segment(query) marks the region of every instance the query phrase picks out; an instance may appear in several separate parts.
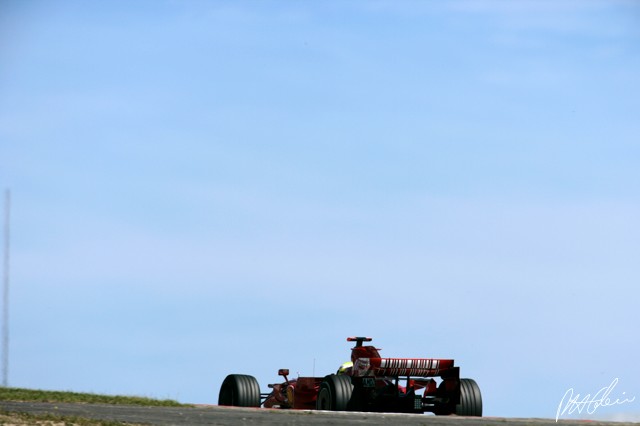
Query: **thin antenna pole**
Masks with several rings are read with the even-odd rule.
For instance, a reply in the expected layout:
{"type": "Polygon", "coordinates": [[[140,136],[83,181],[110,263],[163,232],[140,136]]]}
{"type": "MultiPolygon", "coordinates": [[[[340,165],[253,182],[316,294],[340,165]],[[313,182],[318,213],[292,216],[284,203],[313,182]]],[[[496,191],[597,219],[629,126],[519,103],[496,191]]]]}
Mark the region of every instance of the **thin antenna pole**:
{"type": "Polygon", "coordinates": [[[3,283],[3,315],[2,338],[2,385],[7,388],[8,384],[9,349],[9,295],[10,241],[10,189],[5,189],[5,212],[4,235],[4,260],[3,264],[4,268],[3,283]]]}

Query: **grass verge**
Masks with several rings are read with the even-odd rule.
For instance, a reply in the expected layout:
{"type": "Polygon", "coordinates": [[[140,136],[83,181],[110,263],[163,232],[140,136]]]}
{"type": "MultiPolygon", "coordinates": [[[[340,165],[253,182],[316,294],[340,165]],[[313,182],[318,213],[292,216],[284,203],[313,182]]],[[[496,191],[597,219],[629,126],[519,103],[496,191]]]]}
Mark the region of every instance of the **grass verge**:
{"type": "Polygon", "coordinates": [[[134,396],[115,396],[72,392],[35,390],[19,388],[6,388],[0,387],[0,400],[11,401],[34,402],[82,403],[94,403],[124,405],[152,406],[177,407],[184,407],[189,405],[180,403],[176,401],[167,399],[163,400],[134,396]]]}

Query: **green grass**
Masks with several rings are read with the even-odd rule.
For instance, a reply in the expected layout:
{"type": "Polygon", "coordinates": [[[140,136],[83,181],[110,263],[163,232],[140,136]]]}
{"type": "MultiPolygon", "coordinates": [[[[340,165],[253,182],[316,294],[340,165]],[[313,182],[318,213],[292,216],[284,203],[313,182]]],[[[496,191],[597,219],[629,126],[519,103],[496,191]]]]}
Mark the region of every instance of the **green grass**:
{"type": "Polygon", "coordinates": [[[143,397],[133,396],[119,396],[101,395],[89,393],[84,393],[57,391],[51,391],[35,390],[19,388],[8,388],[0,387],[0,400],[13,401],[36,402],[78,403],[97,403],[106,404],[125,405],[177,407],[182,406],[190,406],[173,400],[161,400],[143,397]]]}

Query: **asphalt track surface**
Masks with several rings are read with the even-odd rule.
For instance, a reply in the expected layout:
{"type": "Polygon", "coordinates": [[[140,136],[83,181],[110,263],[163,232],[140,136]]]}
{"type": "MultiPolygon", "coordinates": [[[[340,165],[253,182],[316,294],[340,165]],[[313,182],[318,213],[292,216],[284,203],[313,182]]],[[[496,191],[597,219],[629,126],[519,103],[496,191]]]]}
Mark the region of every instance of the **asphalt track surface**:
{"type": "Polygon", "coordinates": [[[52,414],[66,416],[75,416],[103,420],[112,420],[131,423],[157,425],[339,425],[410,425],[449,426],[461,424],[470,426],[489,425],[513,425],[517,426],[532,425],[540,426],[547,425],[573,425],[588,426],[607,425],[612,426],[639,425],[639,423],[605,422],[578,420],[561,420],[557,423],[552,419],[520,419],[514,418],[468,417],[374,413],[279,410],[210,406],[184,407],[152,407],[117,405],[19,402],[0,401],[0,408],[4,411],[37,414],[52,414]]]}

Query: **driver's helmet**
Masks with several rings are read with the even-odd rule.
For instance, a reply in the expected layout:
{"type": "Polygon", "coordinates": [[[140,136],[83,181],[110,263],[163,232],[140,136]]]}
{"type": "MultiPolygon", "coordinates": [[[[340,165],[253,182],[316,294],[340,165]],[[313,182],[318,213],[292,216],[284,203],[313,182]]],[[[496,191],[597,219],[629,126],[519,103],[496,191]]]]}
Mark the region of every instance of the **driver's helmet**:
{"type": "Polygon", "coordinates": [[[345,374],[350,370],[351,370],[353,366],[353,362],[349,361],[342,364],[337,371],[336,375],[345,374]]]}

